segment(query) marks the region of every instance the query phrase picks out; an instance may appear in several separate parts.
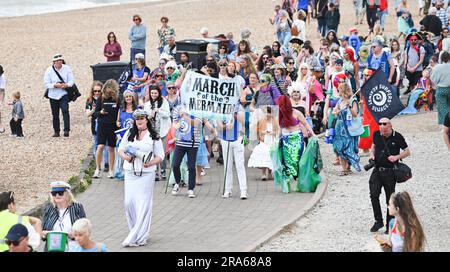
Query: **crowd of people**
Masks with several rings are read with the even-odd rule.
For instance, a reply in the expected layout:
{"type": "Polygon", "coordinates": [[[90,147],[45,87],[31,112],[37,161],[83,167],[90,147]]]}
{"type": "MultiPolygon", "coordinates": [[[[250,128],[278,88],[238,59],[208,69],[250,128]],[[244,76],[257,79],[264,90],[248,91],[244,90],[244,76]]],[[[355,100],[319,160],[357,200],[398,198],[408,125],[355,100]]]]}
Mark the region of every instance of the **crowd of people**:
{"type": "MultiPolygon", "coordinates": [[[[155,181],[167,179],[167,169],[171,173],[172,195],[178,195],[186,184],[188,198],[196,198],[195,187],[201,185],[215,151],[219,152],[217,163],[224,164],[225,188],[222,198],[233,196],[233,161],[238,175],[241,200],[249,198],[244,153],[248,146],[254,144],[247,166],[262,169],[261,180],[272,180],[286,193],[291,192],[291,185],[297,181],[296,192],[314,191],[303,186],[302,173],[307,173],[310,180],[319,175],[320,156],[312,156],[313,151],[320,154],[316,134],[325,132],[325,142],[332,145],[336,160],[334,164],[343,168],[338,175],[345,176],[361,171],[360,158],[365,155],[375,163],[369,183],[375,222],[370,231],[375,232],[384,227],[391,240],[381,243],[391,245],[393,251],[418,251],[423,249],[424,235],[407,192],[395,194],[396,181],[393,174],[396,163],[410,155],[410,151],[404,137],[393,129],[390,118],[382,118],[376,122],[367,109],[361,88],[380,68],[397,95],[409,95],[408,107],[431,109],[436,104],[439,124],[444,124],[444,140],[450,151],[450,82],[446,74],[450,55],[448,19],[442,1],[423,1],[428,4],[420,7],[424,17],[416,28],[406,0],[396,1],[394,9],[397,16],[399,35],[389,38],[384,34],[385,20],[389,8],[386,0],[355,0],[355,27],[340,30],[340,0],[285,0],[275,7],[275,15],[268,20],[275,27],[276,39],[258,52],[248,29],[242,30],[240,42],[235,43],[232,33],[211,36],[206,26],[200,30],[201,38],[219,40],[218,47],[208,46],[204,66],[194,68],[188,52],[177,52],[175,29],[168,25],[169,19],[164,15],[157,33],[159,40],[157,53],[146,51],[146,28],[140,15],[135,15],[128,37],[131,42],[130,56],[133,66],[125,83],[112,79],[105,82],[94,81],[86,102],[86,114],[91,121],[96,167],[93,177],[100,178],[103,170],[108,170],[108,178],[124,179],[126,216],[130,231],[122,246],[146,246],[150,230],[155,181]],[[232,115],[226,120],[213,120],[193,115],[181,102],[181,87],[188,71],[192,71],[221,80],[237,78],[241,86],[240,98],[232,115]],[[382,187],[385,191],[388,211],[384,222],[379,201],[382,187]],[[146,64],[146,54],[159,54],[159,63],[153,70],[146,64]],[[360,35],[356,25],[362,24],[364,12],[370,29],[366,36],[360,35]],[[317,51],[308,37],[315,31],[322,37],[317,51]],[[368,135],[354,132],[359,119],[368,129],[368,135]],[[317,31],[310,28],[312,18],[317,19],[317,31]],[[224,138],[230,131],[236,134],[232,141],[224,138]],[[308,165],[313,171],[306,171],[299,165],[308,165]],[[441,27],[436,28],[435,22],[441,22],[441,27]]],[[[52,184],[52,204],[44,212],[42,229],[36,228],[45,239],[49,230],[65,231],[69,233],[69,247],[81,251],[106,251],[106,246],[90,241],[91,226],[81,204],[75,202],[68,183],[52,184]]],[[[60,137],[59,110],[63,114],[64,136],[69,137],[70,126],[69,101],[66,89],[75,83],[72,72],[61,54],[56,54],[44,77],[53,116],[54,137],[60,137]]],[[[122,49],[114,33],[110,31],[103,51],[107,61],[120,61],[122,49]]],[[[15,92],[11,134],[22,137],[21,121],[24,117],[19,94],[15,92]]],[[[15,226],[15,235],[6,235],[7,242],[26,235],[23,228],[15,226]]],[[[3,102],[5,83],[0,65],[0,103],[3,102]]]]}

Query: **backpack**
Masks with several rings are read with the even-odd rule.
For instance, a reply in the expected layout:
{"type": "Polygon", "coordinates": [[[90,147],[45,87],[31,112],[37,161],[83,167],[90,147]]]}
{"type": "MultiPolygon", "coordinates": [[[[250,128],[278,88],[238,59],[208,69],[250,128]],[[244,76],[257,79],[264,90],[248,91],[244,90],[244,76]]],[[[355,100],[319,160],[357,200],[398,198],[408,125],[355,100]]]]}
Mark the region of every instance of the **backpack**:
{"type": "MultiPolygon", "coordinates": [[[[425,42],[425,45],[420,45],[419,48],[420,51],[420,48],[424,48],[425,52],[425,56],[422,65],[423,68],[427,67],[429,63],[429,61],[434,53],[434,45],[433,45],[428,42],[428,46],[427,47],[427,42],[425,42]]],[[[408,54],[411,47],[409,43],[406,46],[406,58],[407,62],[405,63],[408,63],[408,54]]],[[[420,52],[419,54],[419,59],[420,57],[420,52]]]]}

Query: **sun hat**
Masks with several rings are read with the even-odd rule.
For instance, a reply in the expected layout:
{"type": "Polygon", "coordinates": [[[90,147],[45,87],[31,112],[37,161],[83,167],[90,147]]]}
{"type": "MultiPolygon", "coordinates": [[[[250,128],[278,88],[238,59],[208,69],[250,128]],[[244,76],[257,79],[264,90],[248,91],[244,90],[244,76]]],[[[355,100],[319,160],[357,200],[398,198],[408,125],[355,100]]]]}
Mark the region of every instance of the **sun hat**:
{"type": "Polygon", "coordinates": [[[63,56],[61,55],[63,54],[58,54],[60,53],[56,54],[53,56],[53,62],[60,60],[64,60],[63,56]]]}
{"type": "Polygon", "coordinates": [[[71,187],[67,182],[61,181],[54,181],[50,183],[51,188],[51,192],[59,192],[69,190],[71,189],[71,187]]]}

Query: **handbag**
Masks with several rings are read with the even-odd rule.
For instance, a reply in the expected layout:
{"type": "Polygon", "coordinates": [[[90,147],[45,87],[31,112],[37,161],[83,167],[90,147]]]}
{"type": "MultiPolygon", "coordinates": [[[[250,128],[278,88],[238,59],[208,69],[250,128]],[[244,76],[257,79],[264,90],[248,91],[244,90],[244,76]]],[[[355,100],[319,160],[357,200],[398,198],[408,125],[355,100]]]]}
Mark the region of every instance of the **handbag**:
{"type": "MultiPolygon", "coordinates": [[[[364,128],[362,123],[362,119],[360,115],[359,105],[357,103],[358,110],[358,114],[356,117],[352,117],[352,119],[350,123],[351,124],[347,126],[349,134],[352,136],[359,136],[363,134],[364,132],[364,128]]],[[[350,105],[351,105],[354,100],[355,99],[351,100],[350,105]]]]}
{"type": "MultiPolygon", "coordinates": [[[[402,183],[412,178],[412,171],[410,167],[405,164],[401,162],[397,161],[394,165],[393,172],[394,170],[394,176],[396,183],[402,183]]],[[[384,144],[384,148],[389,157],[391,155],[387,146],[387,144],[384,138],[382,137],[383,142],[384,144]]]]}
{"type": "MultiPolygon", "coordinates": [[[[70,87],[68,87],[65,89],[67,92],[69,101],[76,101],[78,97],[82,96],[81,95],[75,83],[70,87]]],[[[53,69],[57,75],[60,80],[64,83],[66,83],[65,82],[61,76],[57,71],[53,65],[52,67],[53,69]]],[[[47,95],[46,98],[48,98],[48,88],[44,96],[47,95]]]]}

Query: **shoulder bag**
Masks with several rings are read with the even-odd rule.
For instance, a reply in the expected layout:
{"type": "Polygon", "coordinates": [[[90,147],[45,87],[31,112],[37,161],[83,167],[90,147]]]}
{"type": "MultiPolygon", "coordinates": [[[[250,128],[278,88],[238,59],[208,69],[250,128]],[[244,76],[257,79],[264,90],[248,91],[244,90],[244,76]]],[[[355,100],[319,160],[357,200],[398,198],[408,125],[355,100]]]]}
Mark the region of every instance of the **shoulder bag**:
{"type": "MultiPolygon", "coordinates": [[[[81,96],[81,94],[78,89],[75,83],[70,87],[68,87],[65,89],[67,92],[69,101],[73,101],[73,102],[77,100],[77,98],[81,96]]],[[[66,83],[65,82],[61,76],[57,71],[53,65],[52,67],[53,69],[57,75],[60,80],[64,83],[66,83]]],[[[48,98],[48,90],[47,88],[46,95],[47,95],[46,98],[48,98]]]]}
{"type": "MultiPolygon", "coordinates": [[[[352,136],[359,136],[363,134],[364,132],[364,128],[362,122],[362,120],[358,103],[357,101],[358,112],[357,116],[352,118],[350,125],[347,126],[349,134],[352,136]]],[[[352,106],[352,104],[354,100],[351,100],[350,106],[349,111],[352,106]]]]}
{"type": "MultiPolygon", "coordinates": [[[[398,183],[402,183],[412,178],[412,172],[410,167],[403,163],[399,161],[397,161],[394,165],[394,177],[396,182],[398,183]]],[[[385,151],[389,155],[387,156],[391,156],[386,142],[383,136],[381,136],[383,141],[385,151]]]]}

